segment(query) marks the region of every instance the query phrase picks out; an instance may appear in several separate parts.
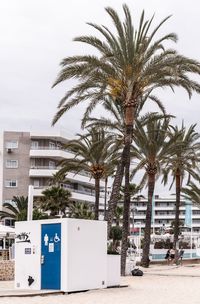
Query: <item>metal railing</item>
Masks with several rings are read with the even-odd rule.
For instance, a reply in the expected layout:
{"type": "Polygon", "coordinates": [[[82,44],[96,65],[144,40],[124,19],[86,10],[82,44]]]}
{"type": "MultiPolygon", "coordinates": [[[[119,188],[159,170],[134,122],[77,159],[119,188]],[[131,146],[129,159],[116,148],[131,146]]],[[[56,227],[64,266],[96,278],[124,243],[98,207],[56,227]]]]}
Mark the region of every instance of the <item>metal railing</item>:
{"type": "Polygon", "coordinates": [[[42,169],[47,170],[60,170],[61,168],[62,167],[50,166],[43,166],[35,165],[31,165],[30,169],[34,169],[38,170],[42,169]]]}
{"type": "Polygon", "coordinates": [[[71,153],[72,155],[73,153],[68,149],[66,149],[63,147],[54,146],[56,147],[51,146],[53,147],[47,146],[38,146],[36,147],[31,147],[31,150],[58,150],[71,153]]]}
{"type": "MultiPolygon", "coordinates": [[[[59,170],[63,167],[59,166],[47,166],[35,165],[31,165],[30,169],[34,169],[38,170],[42,169],[49,170],[59,170]]],[[[71,173],[73,173],[75,175],[79,175],[84,176],[90,178],[91,178],[91,176],[88,172],[82,171],[81,171],[77,173],[78,172],[71,170],[73,171],[68,172],[71,173]]]]}

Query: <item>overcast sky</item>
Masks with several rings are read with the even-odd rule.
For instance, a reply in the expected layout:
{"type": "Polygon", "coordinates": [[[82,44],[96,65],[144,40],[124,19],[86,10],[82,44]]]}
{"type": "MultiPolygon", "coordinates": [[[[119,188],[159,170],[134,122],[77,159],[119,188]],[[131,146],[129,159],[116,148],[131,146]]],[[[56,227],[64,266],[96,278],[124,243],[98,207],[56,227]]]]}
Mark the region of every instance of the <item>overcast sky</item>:
{"type": "MultiPolygon", "coordinates": [[[[103,7],[112,6],[122,14],[122,4],[126,1],[116,0],[59,0],[55,1],[49,0],[0,0],[0,48],[1,52],[0,61],[0,96],[1,100],[0,125],[1,130],[25,130],[45,129],[51,125],[51,121],[58,103],[65,91],[70,88],[71,82],[59,86],[53,89],[51,87],[59,71],[59,64],[62,58],[70,55],[79,54],[85,51],[80,44],[72,41],[73,37],[83,34],[91,33],[91,29],[85,22],[94,22],[111,26],[110,20],[103,7]]],[[[179,41],[175,47],[181,54],[200,60],[199,22],[200,5],[198,0],[187,1],[183,0],[126,0],[137,23],[140,12],[144,9],[148,18],[155,13],[155,24],[168,15],[174,15],[162,28],[161,35],[172,31],[178,33],[179,41]]],[[[183,118],[187,124],[195,123],[199,121],[200,96],[194,94],[190,101],[184,91],[178,89],[174,95],[167,90],[162,93],[161,97],[169,113],[176,115],[179,123],[183,118]]],[[[71,135],[79,132],[80,120],[82,115],[83,106],[68,112],[55,128],[67,130],[71,135]]]]}

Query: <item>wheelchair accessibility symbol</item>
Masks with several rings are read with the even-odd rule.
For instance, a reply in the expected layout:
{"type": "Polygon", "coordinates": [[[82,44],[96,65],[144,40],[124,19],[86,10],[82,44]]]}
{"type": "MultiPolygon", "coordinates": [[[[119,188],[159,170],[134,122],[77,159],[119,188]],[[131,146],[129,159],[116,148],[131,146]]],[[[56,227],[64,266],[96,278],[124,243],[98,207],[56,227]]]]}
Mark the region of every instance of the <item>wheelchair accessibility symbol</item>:
{"type": "Polygon", "coordinates": [[[60,241],[59,235],[58,237],[57,233],[55,233],[54,240],[55,244],[56,243],[60,241]]]}

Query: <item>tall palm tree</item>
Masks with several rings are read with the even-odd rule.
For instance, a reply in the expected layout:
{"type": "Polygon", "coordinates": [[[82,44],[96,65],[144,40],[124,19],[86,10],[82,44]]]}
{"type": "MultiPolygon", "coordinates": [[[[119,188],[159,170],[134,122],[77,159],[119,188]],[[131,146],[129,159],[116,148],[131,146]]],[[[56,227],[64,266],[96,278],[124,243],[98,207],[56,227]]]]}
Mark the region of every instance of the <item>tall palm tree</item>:
{"type": "Polygon", "coordinates": [[[116,153],[117,149],[113,135],[107,134],[103,129],[99,129],[91,128],[86,135],[79,135],[79,139],[71,140],[66,144],[66,148],[76,155],[73,159],[69,158],[64,160],[59,164],[62,168],[58,171],[62,176],[71,171],[75,171],[77,173],[84,171],[88,172],[95,181],[95,219],[97,220],[99,216],[99,208],[100,186],[100,180],[105,177],[107,177],[112,170],[116,163],[118,156],[116,153]]]}
{"type": "MultiPolygon", "coordinates": [[[[78,81],[75,86],[68,90],[58,105],[58,110],[53,120],[53,125],[57,122],[63,114],[73,107],[83,102],[89,102],[84,115],[85,120],[95,107],[108,97],[121,102],[124,115],[124,130],[125,134],[124,147],[122,154],[123,166],[125,170],[125,203],[130,206],[129,180],[130,162],[130,152],[134,122],[137,115],[137,110],[143,100],[144,96],[148,97],[160,104],[159,99],[155,96],[151,95],[154,89],[168,87],[173,90],[175,86],[180,86],[186,90],[190,97],[193,90],[200,93],[200,85],[189,77],[188,73],[200,74],[200,67],[199,62],[178,54],[175,50],[169,49],[163,45],[169,41],[177,42],[177,36],[173,33],[168,34],[156,40],[156,35],[161,26],[167,21],[169,17],[166,18],[151,31],[153,17],[149,20],[145,20],[144,12],[142,12],[138,28],[133,25],[131,14],[127,5],[123,5],[123,9],[125,17],[124,21],[121,21],[119,16],[115,10],[109,7],[105,9],[114,23],[114,30],[106,27],[91,23],[88,24],[102,36],[102,40],[95,36],[83,36],[75,38],[75,41],[88,44],[96,49],[98,55],[87,55],[75,56],[64,58],[61,63],[62,69],[58,77],[53,86],[70,79],[77,79],[78,81]]],[[[125,267],[122,274],[125,275],[125,267]]]]}
{"type": "Polygon", "coordinates": [[[50,211],[50,215],[53,216],[55,216],[59,214],[60,211],[63,217],[67,216],[66,215],[66,209],[69,205],[71,197],[71,193],[70,191],[59,186],[52,186],[42,191],[43,196],[39,199],[38,200],[43,211],[50,211]]]}
{"type": "MultiPolygon", "coordinates": [[[[94,117],[88,117],[83,121],[83,125],[87,127],[98,128],[102,128],[109,131],[111,133],[115,134],[116,138],[118,142],[119,148],[124,149],[124,117],[121,105],[118,101],[114,102],[110,102],[110,99],[105,99],[102,105],[108,114],[108,118],[102,116],[98,118],[94,117]]],[[[112,172],[113,179],[113,184],[110,197],[108,204],[108,210],[106,214],[108,237],[109,239],[110,232],[115,214],[115,210],[120,196],[120,189],[122,181],[124,174],[124,164],[122,158],[120,157],[114,172],[112,172]]]]}
{"type": "Polygon", "coordinates": [[[194,182],[190,182],[188,186],[189,187],[183,187],[181,190],[181,191],[183,194],[182,196],[186,199],[191,201],[192,203],[198,207],[200,206],[200,190],[199,186],[197,186],[194,182]]]}
{"type": "Polygon", "coordinates": [[[187,129],[183,124],[181,128],[175,127],[171,127],[170,135],[171,139],[175,138],[174,142],[173,151],[170,155],[163,160],[165,165],[163,180],[165,185],[168,181],[169,174],[173,179],[170,188],[170,190],[175,182],[176,192],[176,207],[175,216],[174,239],[174,245],[176,249],[176,246],[178,241],[179,229],[180,196],[184,179],[188,177],[187,183],[191,182],[190,181],[191,177],[198,180],[199,178],[197,171],[197,167],[200,161],[200,155],[199,151],[200,147],[200,143],[199,141],[200,136],[195,130],[196,125],[192,125],[187,129]]]}
{"type": "MultiPolygon", "coordinates": [[[[107,98],[103,103],[103,106],[107,113],[109,118],[105,117],[88,117],[84,122],[84,126],[90,127],[103,128],[115,134],[121,149],[124,149],[124,144],[125,140],[124,139],[125,135],[124,124],[124,115],[121,103],[116,100],[115,103],[111,103],[107,98]]],[[[109,200],[107,216],[108,237],[110,235],[110,231],[113,222],[115,211],[118,201],[124,199],[124,194],[125,188],[121,186],[124,174],[124,160],[122,159],[123,151],[118,162],[114,176],[113,186],[112,188],[111,195],[109,200]],[[123,198],[122,196],[120,192],[123,192],[123,198]]],[[[135,194],[135,188],[134,184],[130,184],[129,189],[131,197],[135,194]]],[[[138,114],[142,108],[145,101],[144,99],[143,101],[138,108],[138,114]]],[[[160,104],[159,107],[162,112],[164,116],[166,110],[160,104]]],[[[145,120],[146,115],[139,117],[141,121],[145,120]]],[[[140,191],[138,188],[136,192],[140,191]]]]}
{"type": "MultiPolygon", "coordinates": [[[[127,209],[127,204],[126,207],[123,213],[123,223],[125,234],[125,236],[123,233],[122,244],[126,244],[127,247],[127,242],[124,241],[127,239],[129,233],[130,221],[130,204],[129,207],[128,211],[127,209]]],[[[131,200],[134,200],[138,198],[138,196],[137,194],[141,191],[141,187],[133,183],[130,183],[129,186],[129,188],[131,200]]],[[[124,186],[121,186],[120,192],[121,200],[125,201],[124,200],[124,196],[125,188],[124,186]]],[[[122,251],[123,253],[123,249],[122,247],[122,251]]]]}
{"type": "Polygon", "coordinates": [[[144,174],[141,181],[141,187],[147,182],[148,190],[148,202],[147,206],[145,224],[144,239],[143,252],[141,264],[142,266],[147,267],[149,266],[149,255],[150,243],[151,227],[152,205],[153,195],[155,186],[156,178],[158,178],[161,172],[163,156],[164,158],[169,152],[173,143],[168,136],[169,118],[160,119],[160,117],[156,118],[156,115],[149,115],[149,117],[144,124],[143,124],[138,121],[135,126],[134,133],[134,148],[138,159],[138,163],[132,172],[134,176],[140,169],[144,170],[144,174]]]}

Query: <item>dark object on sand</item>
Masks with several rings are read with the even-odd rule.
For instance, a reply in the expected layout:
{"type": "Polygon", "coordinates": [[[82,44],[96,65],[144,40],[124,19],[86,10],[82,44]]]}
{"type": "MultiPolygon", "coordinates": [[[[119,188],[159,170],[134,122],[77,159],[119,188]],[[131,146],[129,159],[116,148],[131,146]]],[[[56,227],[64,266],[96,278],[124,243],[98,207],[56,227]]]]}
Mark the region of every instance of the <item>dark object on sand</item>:
{"type": "Polygon", "coordinates": [[[136,268],[131,271],[132,276],[143,276],[143,271],[138,268],[136,268]]]}

